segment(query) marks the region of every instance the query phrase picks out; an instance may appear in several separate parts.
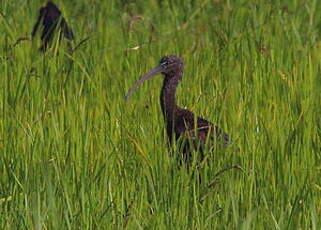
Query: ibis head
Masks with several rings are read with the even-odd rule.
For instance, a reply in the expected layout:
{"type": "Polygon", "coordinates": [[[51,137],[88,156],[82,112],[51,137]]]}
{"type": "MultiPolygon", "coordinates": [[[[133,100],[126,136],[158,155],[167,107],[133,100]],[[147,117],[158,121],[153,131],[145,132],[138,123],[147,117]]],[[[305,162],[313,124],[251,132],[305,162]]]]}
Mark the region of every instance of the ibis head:
{"type": "Polygon", "coordinates": [[[180,77],[182,75],[176,75],[176,73],[184,71],[183,70],[183,62],[182,58],[175,55],[169,55],[161,58],[160,63],[158,66],[152,69],[142,77],[136,82],[134,84],[129,90],[126,96],[126,99],[128,99],[130,95],[134,92],[136,88],[140,86],[142,83],[156,75],[161,73],[162,74],[166,77],[170,78],[178,76],[180,77]]]}

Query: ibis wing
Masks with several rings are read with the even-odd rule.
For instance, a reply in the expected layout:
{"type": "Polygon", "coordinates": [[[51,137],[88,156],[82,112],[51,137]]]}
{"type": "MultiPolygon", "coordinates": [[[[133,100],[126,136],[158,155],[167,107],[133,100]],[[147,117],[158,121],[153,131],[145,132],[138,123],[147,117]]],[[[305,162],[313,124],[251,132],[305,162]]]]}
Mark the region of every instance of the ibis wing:
{"type": "Polygon", "coordinates": [[[230,139],[229,135],[224,132],[220,127],[216,126],[215,127],[212,123],[201,118],[198,118],[196,127],[195,129],[194,123],[192,124],[186,124],[185,128],[181,130],[179,130],[180,136],[186,138],[191,141],[195,144],[204,144],[209,140],[211,140],[217,142],[221,142],[225,145],[227,145],[230,143],[230,139]]]}
{"type": "Polygon", "coordinates": [[[40,8],[39,13],[39,15],[31,33],[32,38],[34,37],[38,29],[41,22],[43,27],[42,33],[41,35],[42,45],[39,50],[45,51],[47,48],[49,43],[52,39],[54,35],[54,30],[58,28],[60,28],[62,31],[64,37],[69,40],[73,40],[74,38],[74,34],[71,28],[70,28],[65,20],[62,15],[60,10],[59,9],[53,2],[49,1],[45,7],[40,8]]]}
{"type": "Polygon", "coordinates": [[[209,140],[220,143],[223,143],[224,145],[228,145],[230,141],[229,135],[224,132],[220,127],[216,126],[212,123],[200,117],[195,118],[193,113],[188,110],[180,109],[176,115],[175,126],[176,140],[178,138],[188,140],[190,144],[197,146],[205,144],[209,140]]]}
{"type": "Polygon", "coordinates": [[[205,142],[207,138],[209,138],[216,141],[220,141],[224,143],[224,145],[228,145],[230,143],[230,139],[229,135],[224,132],[222,128],[219,127],[214,125],[210,122],[204,119],[199,117],[197,127],[200,138],[204,138],[205,142]]]}

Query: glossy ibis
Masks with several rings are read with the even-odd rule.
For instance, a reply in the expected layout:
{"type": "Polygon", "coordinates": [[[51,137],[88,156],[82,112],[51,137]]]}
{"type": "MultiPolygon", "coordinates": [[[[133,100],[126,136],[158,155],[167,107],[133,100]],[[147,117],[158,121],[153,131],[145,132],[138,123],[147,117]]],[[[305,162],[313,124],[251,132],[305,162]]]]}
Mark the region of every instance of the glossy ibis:
{"type": "Polygon", "coordinates": [[[200,117],[195,116],[193,112],[179,107],[176,104],[175,95],[176,89],[182,77],[183,71],[183,60],[179,56],[171,55],[162,57],[159,65],[146,74],[139,80],[138,80],[128,92],[125,98],[128,98],[138,86],[142,84],[143,82],[160,73],[164,75],[164,79],[160,97],[160,102],[162,111],[165,121],[169,144],[172,144],[174,137],[176,141],[182,138],[185,140],[180,147],[183,153],[184,158],[190,158],[191,143],[194,149],[203,146],[208,139],[212,139],[215,143],[219,142],[225,145],[229,143],[230,139],[228,135],[220,128],[214,125],[210,122],[200,117]]]}
{"type": "Polygon", "coordinates": [[[35,35],[41,22],[42,22],[43,30],[41,35],[42,45],[40,48],[41,51],[45,52],[47,49],[50,41],[53,39],[54,33],[56,29],[60,29],[60,33],[68,40],[72,40],[74,39],[74,35],[72,30],[71,29],[67,24],[59,9],[53,2],[49,1],[48,1],[46,5],[46,6],[40,8],[39,13],[39,15],[31,33],[32,37],[32,39],[35,35]]]}

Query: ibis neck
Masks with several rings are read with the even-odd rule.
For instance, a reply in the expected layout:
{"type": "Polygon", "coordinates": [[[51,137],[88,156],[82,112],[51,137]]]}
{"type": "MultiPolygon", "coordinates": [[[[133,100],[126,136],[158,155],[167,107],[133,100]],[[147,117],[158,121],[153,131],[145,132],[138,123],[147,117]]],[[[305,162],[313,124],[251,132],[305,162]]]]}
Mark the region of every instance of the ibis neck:
{"type": "Polygon", "coordinates": [[[173,124],[175,112],[176,108],[177,108],[176,103],[175,95],[177,86],[178,86],[180,79],[181,79],[182,71],[180,71],[175,73],[166,75],[165,76],[161,93],[160,102],[161,100],[161,107],[167,126],[172,126],[173,124]]]}

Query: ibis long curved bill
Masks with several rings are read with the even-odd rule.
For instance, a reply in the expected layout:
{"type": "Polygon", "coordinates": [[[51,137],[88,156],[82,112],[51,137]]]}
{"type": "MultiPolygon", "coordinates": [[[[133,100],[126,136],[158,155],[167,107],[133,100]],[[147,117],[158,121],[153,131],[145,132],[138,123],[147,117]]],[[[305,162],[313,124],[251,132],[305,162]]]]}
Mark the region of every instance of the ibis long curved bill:
{"type": "Polygon", "coordinates": [[[126,101],[130,96],[142,83],[156,75],[160,73],[164,70],[164,67],[161,65],[156,67],[147,73],[136,82],[134,84],[129,90],[125,97],[126,101]]]}

